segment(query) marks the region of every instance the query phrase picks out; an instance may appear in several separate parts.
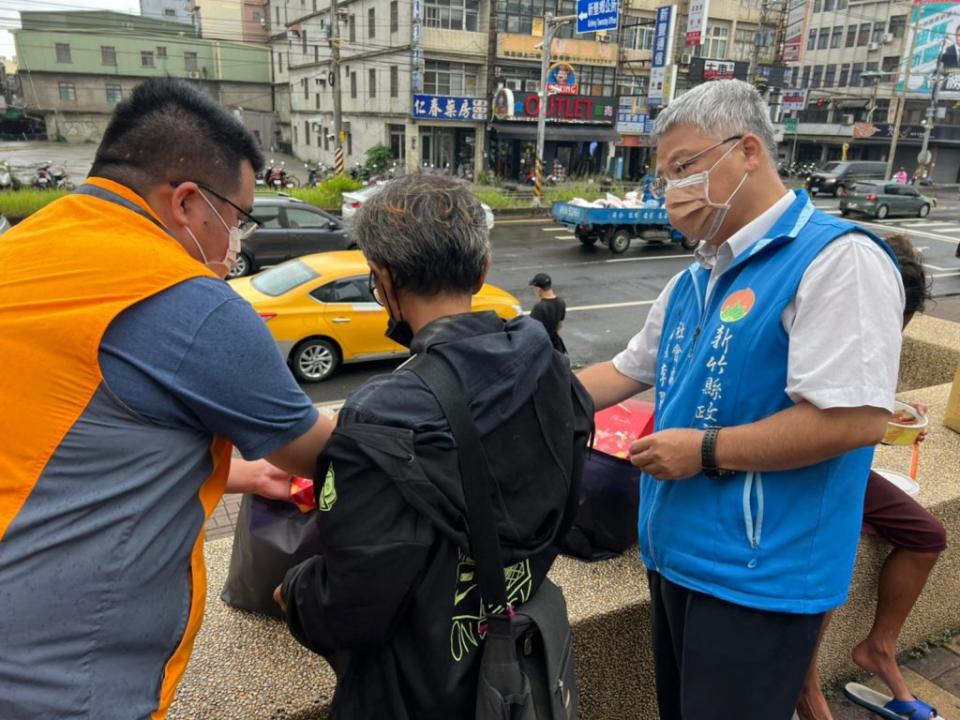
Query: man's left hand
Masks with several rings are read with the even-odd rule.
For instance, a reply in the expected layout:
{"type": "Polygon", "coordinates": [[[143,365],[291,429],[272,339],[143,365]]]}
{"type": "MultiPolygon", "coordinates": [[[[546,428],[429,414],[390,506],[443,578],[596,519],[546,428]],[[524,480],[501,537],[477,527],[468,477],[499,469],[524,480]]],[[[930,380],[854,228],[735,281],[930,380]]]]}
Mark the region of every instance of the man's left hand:
{"type": "Polygon", "coordinates": [[[284,601],[282,594],[282,584],[275,589],[273,594],[273,598],[279,606],[285,615],[287,611],[287,607],[284,601]]]}
{"type": "Polygon", "coordinates": [[[696,475],[701,471],[701,448],[704,431],[691,429],[670,429],[657,432],[636,441],[630,447],[630,462],[657,480],[680,480],[696,475]]]}

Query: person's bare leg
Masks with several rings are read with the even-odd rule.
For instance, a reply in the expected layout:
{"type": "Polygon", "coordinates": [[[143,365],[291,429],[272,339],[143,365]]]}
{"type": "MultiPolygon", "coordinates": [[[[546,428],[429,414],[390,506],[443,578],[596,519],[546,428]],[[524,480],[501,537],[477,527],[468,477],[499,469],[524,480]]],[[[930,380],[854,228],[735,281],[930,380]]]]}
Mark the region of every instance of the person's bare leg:
{"type": "Polygon", "coordinates": [[[821,643],[832,613],[826,613],[821,627],[816,649],[806,676],[803,689],[796,708],[798,717],[802,720],[833,720],[827,701],[822,691],[818,668],[817,659],[820,643],[821,643]]]}
{"type": "Polygon", "coordinates": [[[896,648],[898,637],[907,618],[921,592],[940,553],[920,553],[897,548],[890,553],[881,571],[878,590],[878,600],[873,627],[867,637],[852,650],[852,658],[857,665],[865,670],[878,675],[899,700],[912,700],[914,697],[907,685],[896,662],[896,648]]]}

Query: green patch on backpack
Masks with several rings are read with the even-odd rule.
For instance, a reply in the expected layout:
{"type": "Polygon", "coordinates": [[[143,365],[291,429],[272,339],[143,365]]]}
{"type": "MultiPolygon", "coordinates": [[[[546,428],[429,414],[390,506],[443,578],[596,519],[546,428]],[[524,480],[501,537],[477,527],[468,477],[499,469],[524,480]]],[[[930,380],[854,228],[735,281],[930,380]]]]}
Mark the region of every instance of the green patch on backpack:
{"type": "Polygon", "coordinates": [[[332,464],[331,464],[326,475],[323,485],[318,505],[319,511],[330,511],[337,500],[337,493],[335,483],[335,472],[332,464]]]}

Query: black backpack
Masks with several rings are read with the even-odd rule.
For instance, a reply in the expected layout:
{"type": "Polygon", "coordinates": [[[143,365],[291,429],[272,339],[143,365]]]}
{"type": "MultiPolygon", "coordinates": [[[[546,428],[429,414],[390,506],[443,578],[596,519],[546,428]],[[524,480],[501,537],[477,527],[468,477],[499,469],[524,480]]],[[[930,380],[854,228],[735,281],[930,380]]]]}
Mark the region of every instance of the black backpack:
{"type": "MultiPolygon", "coordinates": [[[[423,352],[402,367],[417,374],[437,400],[448,422],[456,442],[470,538],[470,553],[474,560],[486,618],[486,631],[478,680],[475,716],[477,720],[573,720],[578,718],[579,699],[572,655],[572,638],[563,592],[546,577],[528,601],[516,607],[508,605],[503,559],[490,495],[494,487],[481,438],[464,400],[461,385],[445,361],[423,352]]],[[[572,521],[579,494],[579,488],[571,488],[561,538],[572,521]]]]}

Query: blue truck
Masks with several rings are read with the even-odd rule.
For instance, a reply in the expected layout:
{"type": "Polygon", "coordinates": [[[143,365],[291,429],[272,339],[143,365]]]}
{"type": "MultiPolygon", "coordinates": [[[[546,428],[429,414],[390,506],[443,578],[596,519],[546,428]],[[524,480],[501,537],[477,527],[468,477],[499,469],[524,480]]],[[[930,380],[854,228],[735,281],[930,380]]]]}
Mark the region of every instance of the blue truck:
{"type": "Polygon", "coordinates": [[[698,243],[689,240],[670,225],[665,208],[590,208],[563,202],[555,202],[550,212],[555,221],[569,228],[584,246],[591,246],[600,241],[607,245],[613,253],[620,254],[626,251],[634,238],[646,241],[678,242],[687,250],[693,250],[698,243]]]}

